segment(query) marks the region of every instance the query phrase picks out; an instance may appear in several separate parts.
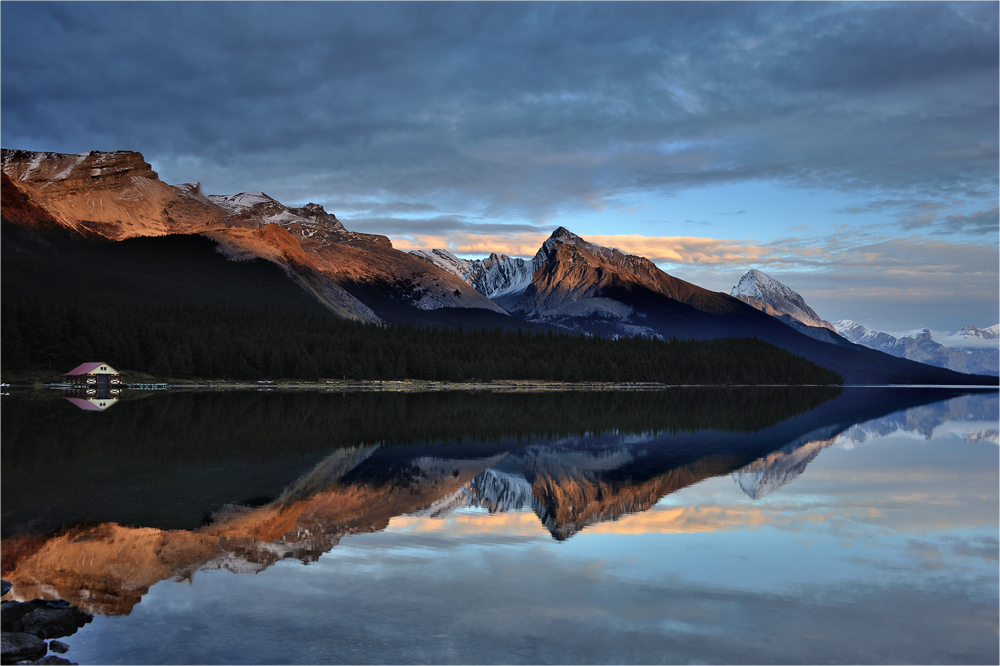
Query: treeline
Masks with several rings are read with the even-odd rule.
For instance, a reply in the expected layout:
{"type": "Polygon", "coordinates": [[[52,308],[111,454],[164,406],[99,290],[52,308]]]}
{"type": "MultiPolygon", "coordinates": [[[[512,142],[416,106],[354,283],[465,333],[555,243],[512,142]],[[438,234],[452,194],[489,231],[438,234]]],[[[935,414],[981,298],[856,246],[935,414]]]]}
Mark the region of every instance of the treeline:
{"type": "Polygon", "coordinates": [[[65,372],[84,361],[105,361],[121,369],[145,372],[159,378],[248,380],[271,379],[317,380],[322,378],[384,380],[411,379],[438,381],[544,380],[548,381],[659,382],[669,384],[841,384],[839,374],[757,339],[677,340],[666,341],[637,337],[614,340],[566,333],[425,328],[364,324],[308,313],[293,315],[253,309],[177,303],[129,309],[102,309],[46,303],[37,298],[16,299],[6,295],[0,301],[0,370],[6,373],[32,371],[65,372]]]}

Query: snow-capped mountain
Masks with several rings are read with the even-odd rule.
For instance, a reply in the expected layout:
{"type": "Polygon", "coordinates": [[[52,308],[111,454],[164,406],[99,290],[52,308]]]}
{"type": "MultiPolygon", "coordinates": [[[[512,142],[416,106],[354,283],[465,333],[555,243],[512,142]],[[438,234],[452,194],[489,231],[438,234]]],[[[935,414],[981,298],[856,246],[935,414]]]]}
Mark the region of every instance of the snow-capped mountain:
{"type": "MultiPolygon", "coordinates": [[[[560,226],[542,245],[530,261],[494,253],[486,259],[473,261],[471,270],[463,279],[515,316],[582,330],[583,318],[591,318],[599,322],[610,322],[611,330],[603,333],[663,335],[648,324],[646,316],[629,303],[639,289],[680,302],[697,301],[699,305],[724,310],[727,306],[715,302],[720,295],[667,275],[646,258],[591,243],[560,226]]],[[[433,250],[416,255],[439,265],[445,261],[455,266],[446,250],[433,250]]]]}
{"type": "Polygon", "coordinates": [[[983,329],[970,325],[966,326],[959,334],[949,337],[950,345],[946,346],[934,340],[929,329],[916,331],[897,337],[885,332],[870,329],[852,320],[840,320],[833,325],[841,335],[852,342],[895,356],[961,372],[976,374],[1000,375],[1000,348],[995,345],[986,347],[982,346],[956,347],[964,339],[973,344],[987,340],[1000,326],[994,326],[983,329]]]}
{"type": "Polygon", "coordinates": [[[897,341],[895,337],[880,331],[869,329],[851,319],[844,319],[834,323],[835,328],[839,334],[852,342],[874,349],[888,353],[893,348],[897,341]]]}
{"type": "Polygon", "coordinates": [[[937,433],[946,432],[972,443],[980,441],[996,443],[998,435],[997,423],[1000,418],[998,398],[995,392],[965,395],[941,402],[911,408],[868,421],[852,425],[837,436],[836,445],[842,448],[852,449],[871,440],[898,432],[912,433],[929,440],[937,433]]]}
{"type": "Polygon", "coordinates": [[[831,331],[835,330],[831,323],[819,317],[813,309],[807,305],[802,296],[779,281],[756,269],[750,269],[730,291],[730,295],[756,308],[774,316],[789,315],[806,326],[826,328],[831,331]]]}
{"type": "Polygon", "coordinates": [[[356,292],[359,299],[375,311],[382,309],[383,292],[387,286],[391,292],[385,300],[395,300],[424,311],[446,308],[478,308],[504,314],[503,310],[454,275],[452,271],[427,265],[434,263],[394,249],[387,237],[350,231],[332,214],[326,212],[321,205],[311,203],[299,208],[286,207],[262,192],[249,192],[240,194],[210,196],[209,200],[226,211],[227,233],[211,236],[224,247],[240,246],[242,237],[237,228],[259,229],[274,224],[289,232],[304,249],[309,263],[350,291],[356,292]]]}
{"type": "Polygon", "coordinates": [[[469,283],[481,293],[494,300],[513,294],[519,294],[530,285],[534,273],[543,261],[538,255],[531,261],[492,253],[487,259],[476,262],[468,277],[469,283]]]}
{"type": "Polygon", "coordinates": [[[527,507],[533,507],[534,498],[531,485],[522,474],[505,472],[500,470],[491,468],[474,478],[467,487],[473,505],[484,507],[491,513],[506,511],[515,511],[527,507]]]}
{"type": "Polygon", "coordinates": [[[494,300],[506,295],[523,291],[530,283],[534,272],[543,260],[526,261],[520,258],[513,258],[503,254],[491,253],[488,258],[481,260],[468,260],[460,258],[445,249],[433,249],[431,250],[414,250],[409,253],[457,276],[487,297],[494,300]]]}
{"type": "Polygon", "coordinates": [[[967,342],[977,340],[997,340],[1000,336],[1000,323],[986,328],[980,328],[973,325],[966,325],[963,329],[948,337],[949,341],[962,342],[967,342]]]}
{"type": "Polygon", "coordinates": [[[961,383],[960,376],[933,378],[920,366],[896,364],[863,351],[840,336],[830,323],[819,318],[797,293],[758,271],[752,271],[737,291],[744,292],[743,299],[708,290],[669,275],[646,258],[594,244],[560,226],[545,241],[530,261],[497,254],[467,264],[445,250],[426,251],[410,255],[447,269],[518,319],[608,337],[639,335],[664,338],[758,337],[841,373],[848,383],[905,383],[904,377],[927,376],[919,383],[961,383]],[[782,307],[781,313],[762,299],[762,295],[782,307]]]}

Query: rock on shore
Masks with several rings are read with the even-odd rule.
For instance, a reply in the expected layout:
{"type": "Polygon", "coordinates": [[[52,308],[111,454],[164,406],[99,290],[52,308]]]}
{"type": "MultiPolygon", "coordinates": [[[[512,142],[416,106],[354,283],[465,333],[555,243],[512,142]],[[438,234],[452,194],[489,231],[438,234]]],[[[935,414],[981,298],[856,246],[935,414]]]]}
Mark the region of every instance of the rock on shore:
{"type": "MultiPolygon", "coordinates": [[[[57,638],[71,635],[93,619],[93,615],[84,612],[64,600],[34,599],[26,602],[3,601],[0,607],[0,664],[32,663],[37,664],[73,664],[68,660],[54,655],[47,655],[49,648],[56,652],[65,653],[69,646],[57,640],[46,645],[45,639],[57,638]]],[[[2,580],[2,589],[4,596],[10,589],[10,583],[2,580]]]]}

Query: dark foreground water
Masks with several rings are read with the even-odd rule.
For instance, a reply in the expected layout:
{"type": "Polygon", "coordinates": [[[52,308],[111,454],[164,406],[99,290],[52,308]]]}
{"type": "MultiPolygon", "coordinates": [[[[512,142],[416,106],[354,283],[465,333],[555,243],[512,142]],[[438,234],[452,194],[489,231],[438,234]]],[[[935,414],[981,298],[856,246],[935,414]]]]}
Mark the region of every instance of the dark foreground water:
{"type": "Polygon", "coordinates": [[[71,660],[87,663],[998,663],[998,393],[927,389],[773,389],[552,393],[201,393],[134,396],[100,412],[49,397],[5,395],[2,405],[2,564],[17,599],[65,598],[98,616],[69,639],[71,660]]]}

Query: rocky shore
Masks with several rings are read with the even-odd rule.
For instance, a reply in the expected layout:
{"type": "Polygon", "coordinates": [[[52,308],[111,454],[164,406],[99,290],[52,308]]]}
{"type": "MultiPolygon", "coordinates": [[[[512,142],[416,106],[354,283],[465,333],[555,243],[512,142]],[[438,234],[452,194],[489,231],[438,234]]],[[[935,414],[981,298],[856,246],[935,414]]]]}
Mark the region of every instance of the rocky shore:
{"type": "MultiPolygon", "coordinates": [[[[75,664],[67,659],[50,653],[67,653],[69,645],[55,639],[71,635],[93,619],[93,615],[84,612],[64,600],[33,599],[25,602],[4,599],[0,607],[0,664],[75,664]]],[[[11,583],[2,580],[2,596],[6,596],[11,589],[11,583]]]]}

